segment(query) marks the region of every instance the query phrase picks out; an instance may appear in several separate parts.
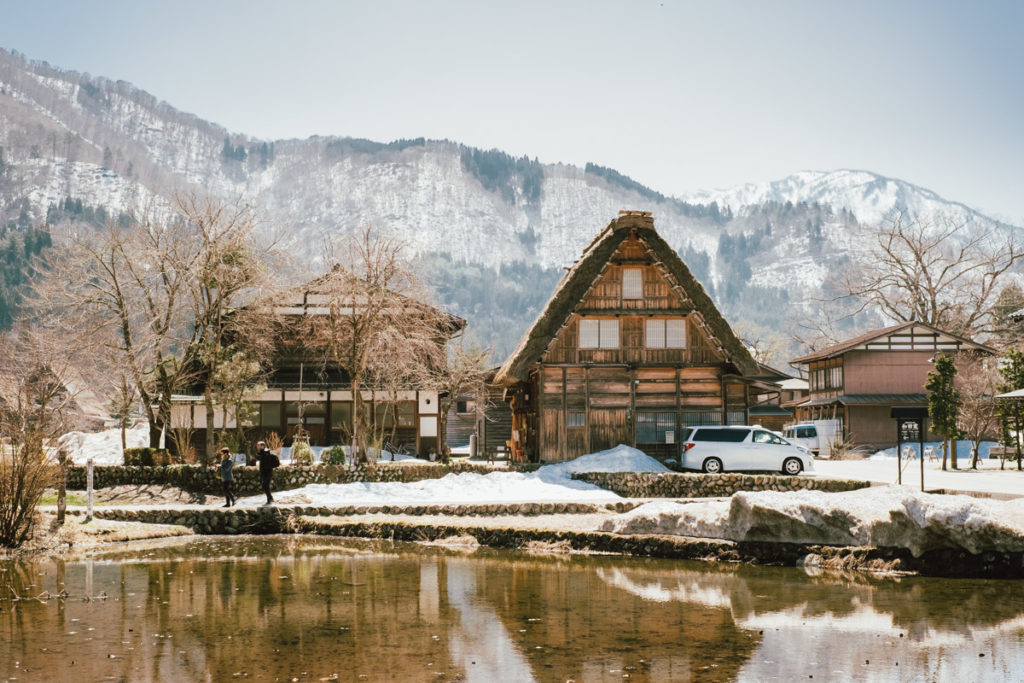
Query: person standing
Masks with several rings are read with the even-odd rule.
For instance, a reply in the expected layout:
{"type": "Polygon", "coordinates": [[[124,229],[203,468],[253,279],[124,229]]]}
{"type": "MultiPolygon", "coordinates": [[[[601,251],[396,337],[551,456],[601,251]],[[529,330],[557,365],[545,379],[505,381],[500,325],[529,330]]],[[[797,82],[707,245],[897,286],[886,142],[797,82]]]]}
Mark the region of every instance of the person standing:
{"type": "Polygon", "coordinates": [[[232,490],[233,482],[233,467],[234,463],[230,451],[226,446],[220,449],[221,460],[220,465],[223,491],[226,501],[223,507],[230,507],[234,504],[236,500],[232,490]]]}
{"type": "Polygon", "coordinates": [[[280,463],[278,456],[268,450],[265,442],[259,441],[257,447],[256,458],[258,462],[261,479],[261,485],[267,499],[266,504],[268,505],[274,502],[271,493],[271,483],[273,471],[280,463]]]}

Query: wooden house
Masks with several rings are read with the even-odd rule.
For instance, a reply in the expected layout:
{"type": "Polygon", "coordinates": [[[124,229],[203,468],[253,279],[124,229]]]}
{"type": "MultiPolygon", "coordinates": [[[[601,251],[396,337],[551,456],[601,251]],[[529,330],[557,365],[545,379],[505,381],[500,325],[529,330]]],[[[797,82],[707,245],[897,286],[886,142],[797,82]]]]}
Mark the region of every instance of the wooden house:
{"type": "MultiPolygon", "coordinates": [[[[274,311],[281,333],[276,335],[275,350],[262,379],[267,388],[251,402],[251,415],[244,422],[246,436],[253,442],[276,432],[288,446],[298,430],[307,435],[311,446],[324,446],[349,443],[352,431],[354,397],[349,372],[337,363],[325,362],[322,353],[311,349],[304,343],[303,331],[310,328],[305,322],[311,316],[339,315],[339,307],[332,302],[338,295],[338,279],[347,276],[337,267],[329,273],[299,288],[274,303],[274,311]]],[[[360,390],[369,421],[380,431],[394,435],[394,443],[423,456],[439,448],[439,397],[437,391],[415,380],[384,385],[368,376],[360,390]]],[[[392,301],[405,308],[396,315],[420,309],[436,328],[430,342],[436,346],[435,360],[423,358],[416,362],[428,363],[443,359],[446,342],[465,326],[465,320],[392,293],[392,301]]],[[[205,441],[206,417],[200,395],[175,395],[172,405],[172,427],[187,426],[194,431],[192,442],[200,452],[205,441]]],[[[230,408],[217,407],[214,429],[234,429],[237,423],[230,408]]],[[[340,316],[360,310],[359,295],[354,295],[340,307],[340,316]]]]}
{"type": "Polygon", "coordinates": [[[601,232],[559,282],[549,302],[496,375],[495,382],[505,388],[505,397],[512,409],[512,451],[515,458],[534,461],[564,460],[627,443],[665,461],[678,457],[683,427],[701,424],[747,424],[754,397],[773,387],[717,310],[705,290],[674,251],[656,232],[650,212],[624,211],[601,232]]]}
{"type": "Polygon", "coordinates": [[[451,403],[446,422],[446,442],[452,447],[469,445],[471,436],[475,436],[479,454],[491,457],[506,452],[511,434],[512,415],[508,405],[503,399],[503,388],[493,383],[496,367],[487,377],[482,395],[466,394],[458,397],[451,403]]]}
{"type": "MultiPolygon", "coordinates": [[[[841,437],[845,442],[877,449],[894,445],[897,441],[897,420],[892,417],[893,409],[927,408],[928,399],[924,386],[937,354],[970,354],[995,355],[996,349],[919,322],[907,322],[875,330],[793,360],[791,365],[804,365],[809,379],[808,399],[797,406],[798,421],[837,420],[841,437]]],[[[935,435],[927,434],[927,440],[940,440],[935,435]]]]}

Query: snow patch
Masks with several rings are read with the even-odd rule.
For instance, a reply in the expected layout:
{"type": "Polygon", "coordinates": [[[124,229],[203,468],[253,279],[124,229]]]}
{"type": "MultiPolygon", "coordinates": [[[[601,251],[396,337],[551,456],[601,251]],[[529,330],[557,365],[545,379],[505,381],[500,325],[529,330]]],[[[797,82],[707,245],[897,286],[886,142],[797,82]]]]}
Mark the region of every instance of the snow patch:
{"type": "MultiPolygon", "coordinates": [[[[536,502],[599,502],[622,500],[618,495],[594,485],[572,479],[571,474],[581,472],[619,472],[626,471],[659,472],[669,471],[661,463],[638,450],[623,445],[611,449],[583,456],[570,461],[544,466],[533,472],[495,472],[484,475],[473,473],[449,474],[442,478],[408,483],[387,482],[335,484],[314,484],[276,494],[274,499],[281,503],[333,506],[357,504],[474,504],[536,502]]],[[[242,502],[258,502],[261,497],[256,496],[242,502]]]]}
{"type": "Polygon", "coordinates": [[[907,547],[916,557],[929,550],[947,548],[960,549],[976,554],[986,550],[1024,552],[1024,511],[1018,503],[922,493],[895,486],[887,486],[840,493],[828,493],[817,491],[779,492],[770,491],[737,493],[726,501],[686,504],[661,501],[644,505],[604,523],[601,530],[624,534],[656,533],[732,540],[889,547],[907,547]]]}

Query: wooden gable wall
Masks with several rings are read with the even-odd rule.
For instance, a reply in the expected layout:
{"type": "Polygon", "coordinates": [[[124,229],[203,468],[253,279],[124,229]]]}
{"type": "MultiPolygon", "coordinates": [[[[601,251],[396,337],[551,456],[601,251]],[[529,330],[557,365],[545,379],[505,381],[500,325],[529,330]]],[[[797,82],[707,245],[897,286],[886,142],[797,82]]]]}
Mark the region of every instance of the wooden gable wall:
{"type": "Polygon", "coordinates": [[[542,356],[532,378],[535,423],[530,430],[537,438],[531,449],[533,458],[544,461],[568,459],[627,443],[661,459],[677,458],[681,432],[686,425],[745,422],[747,404],[745,386],[724,381],[725,361],[708,336],[691,301],[682,298],[641,241],[635,238],[623,242],[542,356]],[[647,348],[644,337],[647,319],[682,318],[686,320],[686,348],[647,348]],[[592,318],[619,320],[619,347],[599,349],[579,348],[579,320],[592,318]],[[640,268],[643,272],[643,297],[634,299],[622,298],[623,269],[640,268]]]}

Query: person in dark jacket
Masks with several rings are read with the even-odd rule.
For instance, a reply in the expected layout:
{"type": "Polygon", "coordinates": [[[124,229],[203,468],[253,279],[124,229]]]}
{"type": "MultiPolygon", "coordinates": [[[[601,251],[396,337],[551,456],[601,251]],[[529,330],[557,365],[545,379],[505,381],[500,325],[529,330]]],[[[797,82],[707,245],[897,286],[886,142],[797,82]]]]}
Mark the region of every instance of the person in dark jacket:
{"type": "Polygon", "coordinates": [[[274,468],[278,466],[280,461],[276,455],[268,450],[265,442],[259,441],[257,447],[256,458],[258,462],[261,479],[262,488],[266,496],[268,505],[274,502],[271,493],[271,481],[274,468]]]}
{"type": "Polygon", "coordinates": [[[232,491],[233,481],[233,467],[234,463],[229,449],[225,447],[220,450],[221,459],[220,466],[223,490],[226,501],[223,507],[230,507],[235,504],[236,499],[232,491]]]}

